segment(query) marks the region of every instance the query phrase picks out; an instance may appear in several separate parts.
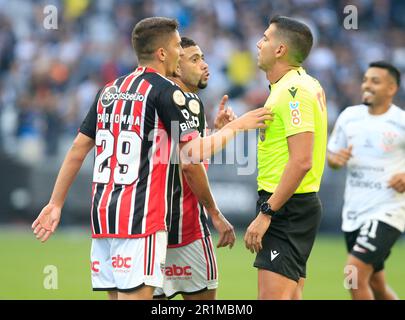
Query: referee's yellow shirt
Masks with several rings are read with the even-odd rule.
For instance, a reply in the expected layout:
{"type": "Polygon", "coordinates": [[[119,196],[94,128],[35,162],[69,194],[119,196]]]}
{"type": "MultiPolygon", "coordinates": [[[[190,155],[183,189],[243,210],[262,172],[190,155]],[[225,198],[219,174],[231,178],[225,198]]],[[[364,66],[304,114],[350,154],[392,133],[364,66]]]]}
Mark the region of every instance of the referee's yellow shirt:
{"type": "Polygon", "coordinates": [[[271,86],[271,92],[265,104],[274,114],[274,119],[267,128],[259,130],[258,145],[258,190],[264,190],[268,192],[274,192],[280,180],[289,157],[287,137],[304,132],[314,132],[314,142],[312,168],[305,176],[295,193],[301,193],[318,192],[324,168],[327,142],[327,115],[325,93],[318,81],[306,73],[304,69],[301,67],[290,71],[277,82],[271,86]]]}

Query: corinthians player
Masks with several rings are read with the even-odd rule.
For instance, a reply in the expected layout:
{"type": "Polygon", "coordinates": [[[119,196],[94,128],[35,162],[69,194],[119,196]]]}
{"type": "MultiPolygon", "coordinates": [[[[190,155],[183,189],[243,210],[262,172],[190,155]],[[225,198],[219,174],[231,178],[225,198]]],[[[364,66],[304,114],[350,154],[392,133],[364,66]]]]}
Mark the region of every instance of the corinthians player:
{"type": "Polygon", "coordinates": [[[330,167],[337,169],[347,166],[347,174],[342,217],[342,229],[345,234],[348,256],[346,272],[352,276],[353,266],[358,278],[357,285],[350,288],[353,299],[397,299],[396,295],[388,286],[385,279],[384,262],[390,254],[390,250],[405,228],[405,112],[391,102],[400,87],[400,73],[393,65],[381,61],[370,63],[362,81],[363,104],[346,108],[338,118],[329,142],[327,159],[330,167]]]}

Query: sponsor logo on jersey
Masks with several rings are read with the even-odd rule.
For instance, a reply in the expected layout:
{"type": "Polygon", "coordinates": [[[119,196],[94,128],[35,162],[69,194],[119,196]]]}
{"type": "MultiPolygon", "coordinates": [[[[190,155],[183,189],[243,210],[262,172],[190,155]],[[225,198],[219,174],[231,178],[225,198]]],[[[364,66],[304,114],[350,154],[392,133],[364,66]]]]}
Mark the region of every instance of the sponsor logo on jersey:
{"type": "MultiPolygon", "coordinates": [[[[383,186],[381,182],[377,181],[371,177],[369,175],[368,171],[381,172],[381,167],[374,167],[368,166],[370,167],[360,166],[354,166],[349,170],[348,177],[348,184],[353,187],[364,189],[369,189],[382,190],[383,186]]],[[[383,167],[382,171],[384,171],[383,167]]]]}
{"type": "Polygon", "coordinates": [[[291,118],[291,124],[294,126],[300,126],[301,124],[301,115],[299,109],[299,102],[297,101],[290,101],[289,103],[291,118]]]}
{"type": "Polygon", "coordinates": [[[100,271],[99,266],[100,266],[100,262],[98,261],[91,261],[91,268],[92,272],[98,273],[100,271]]]}
{"type": "Polygon", "coordinates": [[[190,115],[190,111],[185,108],[181,108],[181,111],[184,117],[187,121],[183,123],[180,123],[180,127],[182,132],[185,131],[189,129],[195,128],[199,126],[199,121],[198,117],[190,115]]]}
{"type": "Polygon", "coordinates": [[[112,106],[113,102],[117,100],[132,101],[143,101],[145,97],[141,94],[137,92],[133,93],[127,92],[119,92],[118,87],[114,85],[106,88],[104,90],[102,94],[100,99],[102,107],[106,108],[112,106]]]}
{"type": "Polygon", "coordinates": [[[353,171],[349,171],[351,172],[349,173],[351,177],[355,178],[360,179],[364,177],[364,173],[360,171],[351,170],[353,171]]]}
{"type": "Polygon", "coordinates": [[[368,189],[372,190],[373,189],[378,190],[382,190],[383,188],[382,183],[380,182],[376,182],[373,180],[361,180],[361,178],[355,178],[353,179],[349,179],[349,181],[348,181],[350,186],[353,187],[364,189],[368,189]]]}
{"type": "Polygon", "coordinates": [[[165,269],[165,275],[168,277],[188,277],[192,276],[191,267],[192,266],[184,266],[184,267],[173,264],[172,266],[166,266],[165,269]]]}
{"type": "Polygon", "coordinates": [[[357,244],[355,244],[353,248],[353,252],[354,251],[362,253],[366,253],[367,251],[366,249],[361,247],[357,244]]]}
{"type": "Polygon", "coordinates": [[[131,257],[122,257],[119,255],[112,257],[112,267],[115,269],[127,269],[131,268],[131,257]]]}

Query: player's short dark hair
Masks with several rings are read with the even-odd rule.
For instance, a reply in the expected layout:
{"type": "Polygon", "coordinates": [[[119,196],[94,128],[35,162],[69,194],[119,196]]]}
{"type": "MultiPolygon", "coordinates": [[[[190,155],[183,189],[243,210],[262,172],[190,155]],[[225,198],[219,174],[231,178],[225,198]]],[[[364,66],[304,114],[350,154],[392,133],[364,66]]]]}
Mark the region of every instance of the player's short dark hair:
{"type": "Polygon", "coordinates": [[[132,44],[137,56],[139,61],[149,61],[153,59],[152,55],[159,47],[163,47],[166,43],[168,36],[169,36],[178,29],[179,25],[176,19],[172,19],[164,17],[152,17],[141,20],[137,23],[134,28],[132,32],[132,44]]]}
{"type": "Polygon", "coordinates": [[[196,42],[190,38],[184,36],[182,37],[181,38],[181,45],[183,49],[193,46],[197,46],[196,42]]]}
{"type": "Polygon", "coordinates": [[[305,60],[309,54],[313,44],[313,36],[309,27],[305,24],[295,19],[289,17],[277,15],[270,20],[270,24],[275,24],[278,32],[284,39],[288,41],[290,52],[290,57],[296,62],[301,64],[305,60]]]}
{"type": "Polygon", "coordinates": [[[400,86],[401,79],[401,75],[399,71],[396,67],[389,63],[384,61],[374,61],[376,62],[372,62],[369,64],[369,68],[374,67],[379,68],[386,69],[388,72],[394,79],[395,80],[398,87],[400,86]]]}

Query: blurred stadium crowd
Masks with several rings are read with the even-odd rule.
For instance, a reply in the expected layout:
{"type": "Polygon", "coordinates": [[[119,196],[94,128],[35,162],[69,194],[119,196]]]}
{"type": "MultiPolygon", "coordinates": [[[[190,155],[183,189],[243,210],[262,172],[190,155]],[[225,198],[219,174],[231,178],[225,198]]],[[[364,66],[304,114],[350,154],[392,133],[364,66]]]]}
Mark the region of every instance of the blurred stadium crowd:
{"type": "MultiPolygon", "coordinates": [[[[285,0],[281,1],[257,0],[164,0],[105,0],[95,1],[85,0],[35,1],[13,0],[0,0],[0,152],[15,156],[25,162],[36,165],[59,154],[65,137],[72,139],[93,100],[97,90],[107,82],[134,69],[137,63],[130,41],[132,29],[136,22],[147,16],[165,16],[178,18],[181,33],[195,39],[200,45],[210,66],[211,77],[208,88],[202,92],[210,124],[216,112],[216,105],[223,94],[230,94],[230,104],[238,114],[263,104],[268,94],[267,81],[256,65],[257,42],[268,25],[269,18],[276,13],[300,18],[309,24],[315,35],[316,43],[306,64],[307,71],[320,80],[326,92],[331,127],[339,112],[347,106],[360,103],[360,84],[363,72],[370,61],[384,59],[392,62],[404,72],[405,65],[405,2],[398,0],[361,0],[343,1],[321,0],[285,0]],[[356,5],[359,15],[358,30],[346,30],[343,25],[344,17],[343,8],[349,4],[356,5]],[[55,5],[58,9],[58,30],[48,30],[43,27],[45,5],[55,5]]],[[[400,106],[405,107],[405,87],[404,83],[396,101],[400,106]]]]}

